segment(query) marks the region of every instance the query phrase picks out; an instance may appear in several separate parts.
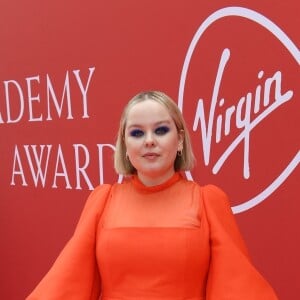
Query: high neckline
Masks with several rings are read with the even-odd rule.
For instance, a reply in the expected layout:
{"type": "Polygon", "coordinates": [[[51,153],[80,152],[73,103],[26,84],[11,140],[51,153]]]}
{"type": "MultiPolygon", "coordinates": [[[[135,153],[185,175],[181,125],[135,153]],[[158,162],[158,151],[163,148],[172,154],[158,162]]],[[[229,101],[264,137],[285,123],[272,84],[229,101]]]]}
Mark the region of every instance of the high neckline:
{"type": "Polygon", "coordinates": [[[169,187],[182,178],[181,174],[179,172],[175,172],[169,179],[162,183],[157,185],[151,186],[147,186],[143,184],[140,180],[137,175],[134,175],[132,178],[132,182],[136,189],[146,192],[155,192],[163,190],[169,187]]]}

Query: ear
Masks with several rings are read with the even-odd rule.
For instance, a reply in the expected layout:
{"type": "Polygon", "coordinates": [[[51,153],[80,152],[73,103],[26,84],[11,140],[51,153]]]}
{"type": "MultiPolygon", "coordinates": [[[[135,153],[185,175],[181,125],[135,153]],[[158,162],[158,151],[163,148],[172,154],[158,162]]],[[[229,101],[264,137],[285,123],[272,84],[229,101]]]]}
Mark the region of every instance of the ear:
{"type": "Polygon", "coordinates": [[[182,151],[183,147],[184,137],[184,130],[180,130],[178,133],[178,147],[177,151],[182,151]]]}

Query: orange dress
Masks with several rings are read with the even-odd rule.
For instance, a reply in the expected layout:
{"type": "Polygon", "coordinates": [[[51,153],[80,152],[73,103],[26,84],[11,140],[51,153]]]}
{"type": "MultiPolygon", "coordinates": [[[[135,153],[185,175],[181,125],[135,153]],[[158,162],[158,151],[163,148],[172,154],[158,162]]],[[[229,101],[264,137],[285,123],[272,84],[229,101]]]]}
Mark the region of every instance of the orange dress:
{"type": "Polygon", "coordinates": [[[219,189],[212,185],[201,187],[195,183],[184,179],[178,172],[166,182],[155,187],[145,187],[136,176],[122,184],[106,185],[100,186],[93,191],[88,199],[74,234],[48,273],[32,293],[28,296],[26,300],[94,300],[98,299],[107,300],[267,300],[276,300],[277,298],[272,288],[253,266],[250,260],[244,243],[239,232],[226,195],[219,189]]]}

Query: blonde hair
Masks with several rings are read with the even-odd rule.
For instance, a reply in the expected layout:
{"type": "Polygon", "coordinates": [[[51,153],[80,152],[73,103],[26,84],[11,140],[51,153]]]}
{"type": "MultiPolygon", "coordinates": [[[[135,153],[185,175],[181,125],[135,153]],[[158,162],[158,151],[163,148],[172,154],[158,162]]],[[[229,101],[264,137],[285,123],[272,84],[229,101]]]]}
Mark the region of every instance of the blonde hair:
{"type": "Polygon", "coordinates": [[[166,107],[168,111],[174,122],[178,132],[183,132],[183,145],[182,152],[176,156],[174,163],[174,170],[177,171],[189,170],[193,168],[195,161],[195,159],[192,148],[189,134],[184,120],[181,112],[175,102],[167,95],[162,92],[158,91],[146,91],[138,94],[131,99],[125,107],[121,116],[119,128],[117,137],[115,153],[114,154],[114,168],[118,174],[126,175],[135,174],[136,170],[129,160],[126,156],[125,133],[126,126],[127,122],[127,118],[129,110],[136,104],[142,102],[146,100],[152,100],[157,102],[166,107]]]}

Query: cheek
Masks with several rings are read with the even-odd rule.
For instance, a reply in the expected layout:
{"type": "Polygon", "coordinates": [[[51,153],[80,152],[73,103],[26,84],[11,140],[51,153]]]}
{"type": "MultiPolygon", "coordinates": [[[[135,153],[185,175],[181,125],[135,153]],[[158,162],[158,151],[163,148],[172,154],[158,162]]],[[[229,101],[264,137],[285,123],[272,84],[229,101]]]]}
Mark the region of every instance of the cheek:
{"type": "Polygon", "coordinates": [[[125,139],[125,143],[126,149],[128,153],[136,152],[139,148],[139,144],[137,140],[129,139],[125,139]]]}
{"type": "Polygon", "coordinates": [[[164,146],[166,146],[164,147],[170,151],[168,152],[174,152],[176,153],[178,149],[179,141],[177,137],[173,137],[173,138],[167,141],[166,142],[164,146]]]}

